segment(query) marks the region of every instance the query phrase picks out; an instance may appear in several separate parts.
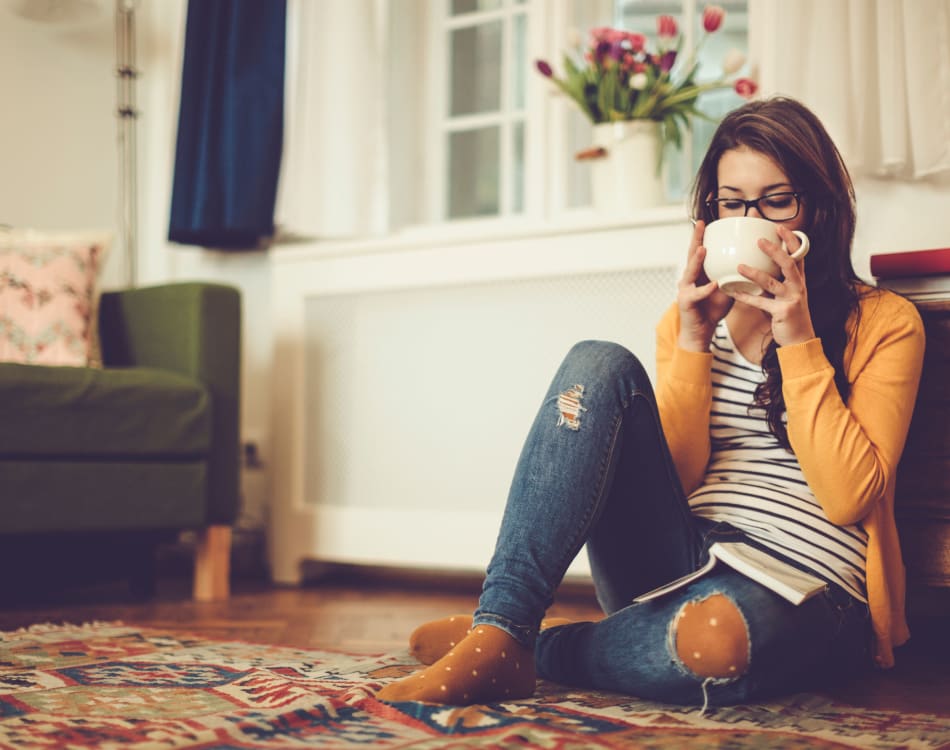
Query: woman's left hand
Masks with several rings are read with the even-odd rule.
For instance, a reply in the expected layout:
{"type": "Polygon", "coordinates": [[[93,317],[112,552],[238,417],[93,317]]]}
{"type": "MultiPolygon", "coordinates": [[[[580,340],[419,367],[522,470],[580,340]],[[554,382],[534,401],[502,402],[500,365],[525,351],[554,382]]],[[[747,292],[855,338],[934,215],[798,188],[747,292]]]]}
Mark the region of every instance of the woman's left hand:
{"type": "Polygon", "coordinates": [[[783,278],[779,280],[762,271],[743,264],[739,264],[738,271],[765,291],[761,296],[737,292],[733,297],[738,301],[766,312],[771,316],[772,336],[778,346],[787,346],[804,342],[815,337],[815,333],[809,311],[803,258],[796,260],[789,257],[801,244],[799,238],[790,230],[781,225],[777,227],[778,235],[788,249],[764,239],[759,240],[759,247],[780,267],[783,278]]]}

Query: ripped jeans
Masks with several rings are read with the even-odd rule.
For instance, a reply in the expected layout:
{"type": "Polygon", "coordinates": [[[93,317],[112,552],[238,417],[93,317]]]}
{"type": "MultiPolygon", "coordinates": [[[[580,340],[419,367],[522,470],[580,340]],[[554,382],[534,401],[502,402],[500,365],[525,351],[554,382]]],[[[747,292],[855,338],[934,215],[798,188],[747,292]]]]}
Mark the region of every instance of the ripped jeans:
{"type": "Polygon", "coordinates": [[[502,524],[475,615],[475,623],[498,626],[535,651],[538,676],[563,684],[616,691],[648,699],[681,704],[730,705],[825,684],[867,663],[868,608],[834,584],[797,607],[721,563],[705,576],[664,597],[644,603],[630,603],[635,596],[697,569],[708,557],[707,548],[715,541],[745,540],[741,530],[692,516],[663,436],[652,388],[639,360],[617,344],[589,341],[574,346],[560,367],[527,438],[515,472],[502,524]],[[692,672],[676,649],[676,628],[688,604],[701,602],[719,593],[737,608],[746,629],[744,663],[739,675],[710,677],[692,672]],[[582,622],[537,631],[568,566],[586,542],[598,600],[607,616],[598,622],[582,622]]]}

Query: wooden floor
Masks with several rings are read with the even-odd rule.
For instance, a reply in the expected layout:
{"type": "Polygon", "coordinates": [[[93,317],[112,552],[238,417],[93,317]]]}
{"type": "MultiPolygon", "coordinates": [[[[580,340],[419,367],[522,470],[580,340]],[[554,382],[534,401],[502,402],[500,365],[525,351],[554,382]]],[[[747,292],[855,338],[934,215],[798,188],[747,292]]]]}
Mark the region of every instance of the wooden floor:
{"type": "MultiPolygon", "coordinates": [[[[477,599],[479,582],[475,579],[399,575],[340,567],[313,584],[298,588],[277,588],[263,581],[238,581],[228,602],[198,603],[190,601],[187,578],[177,577],[161,579],[157,596],[146,602],[133,602],[122,588],[86,589],[6,603],[0,610],[0,629],[5,631],[42,622],[122,621],[132,624],[171,629],[217,638],[366,653],[391,652],[405,647],[408,635],[417,624],[452,613],[471,612],[477,599]]],[[[915,637],[901,650],[897,668],[884,672],[873,672],[828,692],[831,696],[859,706],[941,714],[950,717],[950,623],[944,618],[925,618],[915,625],[915,637]]],[[[548,615],[591,620],[600,616],[590,588],[576,585],[563,588],[548,615]]]]}

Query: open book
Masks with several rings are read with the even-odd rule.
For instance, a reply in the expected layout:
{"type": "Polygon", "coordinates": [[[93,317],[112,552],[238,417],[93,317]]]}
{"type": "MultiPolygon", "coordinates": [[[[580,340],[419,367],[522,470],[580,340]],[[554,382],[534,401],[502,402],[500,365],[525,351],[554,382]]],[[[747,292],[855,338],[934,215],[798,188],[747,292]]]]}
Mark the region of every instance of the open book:
{"type": "Polygon", "coordinates": [[[634,598],[633,602],[642,602],[657,598],[682,587],[706,574],[720,561],[775,592],[796,606],[827,587],[826,582],[764,552],[755,547],[739,542],[716,542],[710,548],[708,562],[696,571],[634,598]]]}

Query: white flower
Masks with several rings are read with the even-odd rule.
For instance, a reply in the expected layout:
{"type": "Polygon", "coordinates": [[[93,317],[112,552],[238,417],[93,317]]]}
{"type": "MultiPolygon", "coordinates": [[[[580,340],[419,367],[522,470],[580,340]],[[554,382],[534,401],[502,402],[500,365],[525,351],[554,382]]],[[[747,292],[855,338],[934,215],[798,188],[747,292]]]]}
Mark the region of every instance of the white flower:
{"type": "Polygon", "coordinates": [[[643,90],[646,86],[648,82],[648,76],[642,72],[641,73],[637,73],[630,77],[629,82],[630,88],[637,90],[643,90]]]}
{"type": "Polygon", "coordinates": [[[569,47],[575,48],[579,48],[583,46],[585,39],[584,37],[576,27],[572,27],[568,30],[567,37],[567,42],[569,47]]]}
{"type": "Polygon", "coordinates": [[[745,64],[746,60],[745,55],[737,49],[733,48],[728,51],[723,60],[722,66],[725,75],[730,75],[737,72],[745,64]]]}

